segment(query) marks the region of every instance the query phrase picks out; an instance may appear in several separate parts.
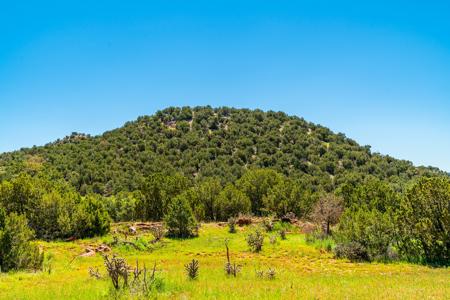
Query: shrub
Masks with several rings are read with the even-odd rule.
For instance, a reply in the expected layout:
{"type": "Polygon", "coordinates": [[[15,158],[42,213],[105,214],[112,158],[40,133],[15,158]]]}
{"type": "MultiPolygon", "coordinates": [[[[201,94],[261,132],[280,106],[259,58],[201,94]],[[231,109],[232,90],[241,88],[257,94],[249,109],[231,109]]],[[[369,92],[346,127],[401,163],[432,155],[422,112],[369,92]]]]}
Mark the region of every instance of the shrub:
{"type": "Polygon", "coordinates": [[[103,255],[104,262],[108,275],[112,283],[115,290],[119,290],[121,287],[121,281],[122,283],[122,288],[128,287],[128,277],[130,268],[123,258],[117,257],[116,255],[112,255],[112,258],[107,255],[103,255]]]}
{"type": "Polygon", "coordinates": [[[236,218],[232,217],[231,216],[228,220],[227,224],[228,224],[229,233],[236,233],[236,218]]]}
{"type": "Polygon", "coordinates": [[[248,213],[251,208],[251,204],[250,200],[243,192],[239,190],[233,185],[229,183],[223,190],[219,195],[216,200],[215,209],[217,213],[217,218],[220,220],[227,220],[229,217],[238,215],[240,213],[248,213]]]}
{"type": "Polygon", "coordinates": [[[41,269],[43,261],[43,254],[36,245],[31,242],[34,236],[33,231],[28,226],[27,220],[24,215],[19,215],[12,213],[7,216],[1,208],[0,218],[4,218],[0,222],[0,265],[1,271],[6,272],[10,270],[32,269],[36,270],[41,269]]]}
{"type": "MultiPolygon", "coordinates": [[[[389,260],[388,252],[395,239],[394,221],[388,212],[383,213],[375,209],[369,210],[362,208],[356,208],[347,210],[342,217],[338,230],[334,236],[338,244],[342,244],[342,247],[350,247],[349,252],[352,257],[352,250],[354,247],[356,253],[364,253],[368,254],[359,256],[368,260],[389,260]]],[[[347,252],[343,251],[341,257],[347,252]]]]}
{"type": "MultiPolygon", "coordinates": [[[[158,221],[164,218],[168,211],[170,205],[173,201],[172,199],[186,190],[189,185],[188,179],[181,174],[167,175],[160,173],[154,173],[146,178],[140,188],[142,194],[136,206],[139,212],[139,217],[143,220],[153,220],[158,221]]],[[[185,194],[183,198],[187,198],[185,194]]]]}
{"type": "Polygon", "coordinates": [[[54,254],[51,252],[47,252],[47,253],[44,257],[44,259],[42,269],[43,271],[49,273],[47,274],[51,274],[53,266],[54,254]]]}
{"type": "Polygon", "coordinates": [[[275,235],[271,235],[269,238],[270,245],[271,244],[273,245],[277,243],[277,236],[275,235]]]}
{"type": "Polygon", "coordinates": [[[256,275],[257,277],[262,279],[263,277],[264,279],[264,274],[265,274],[264,270],[256,270],[256,275]]]}
{"type": "Polygon", "coordinates": [[[251,251],[255,252],[259,252],[263,249],[262,248],[264,241],[264,235],[262,231],[258,228],[257,228],[247,236],[247,243],[251,251]]]}
{"type": "Polygon", "coordinates": [[[264,218],[262,224],[265,229],[267,232],[271,232],[274,228],[274,226],[273,222],[271,218],[264,218]]]}
{"type": "Polygon", "coordinates": [[[97,279],[101,279],[102,277],[102,275],[101,275],[99,270],[98,267],[94,268],[93,267],[89,267],[88,272],[90,277],[97,279]]]}
{"type": "Polygon", "coordinates": [[[130,291],[136,295],[141,295],[145,298],[151,295],[152,291],[160,291],[164,285],[164,281],[160,278],[156,276],[156,261],[154,264],[152,269],[147,269],[145,263],[142,268],[139,266],[139,262],[136,260],[136,265],[133,269],[131,273],[133,276],[133,278],[130,285],[131,287],[130,291]]]}
{"type": "MultiPolygon", "coordinates": [[[[144,263],[143,267],[139,267],[139,261],[136,261],[136,266],[132,267],[126,263],[125,259],[113,255],[110,257],[106,255],[103,257],[108,276],[111,280],[113,286],[116,291],[127,289],[131,294],[147,298],[152,292],[161,290],[164,282],[156,276],[156,262],[151,270],[148,270],[144,263]]],[[[89,268],[90,276],[101,280],[102,276],[97,268],[89,268]]]]}
{"type": "Polygon", "coordinates": [[[343,244],[339,244],[334,248],[336,258],[346,258],[352,261],[367,261],[369,260],[369,256],[364,246],[357,242],[348,242],[350,243],[343,244]]]}
{"type": "Polygon", "coordinates": [[[261,279],[267,278],[267,279],[271,280],[275,279],[276,275],[276,270],[274,268],[270,268],[266,271],[262,270],[256,270],[256,276],[261,279]]]}
{"type": "Polygon", "coordinates": [[[239,215],[237,219],[237,223],[240,227],[252,224],[252,219],[250,215],[244,214],[239,214],[239,215]]]}
{"type": "Polygon", "coordinates": [[[199,261],[194,259],[192,261],[185,265],[185,267],[186,273],[189,279],[194,280],[198,278],[199,272],[199,261]]]}
{"type": "Polygon", "coordinates": [[[81,199],[81,202],[77,206],[77,207],[74,219],[75,223],[75,235],[80,238],[97,236],[98,235],[103,235],[109,232],[110,228],[110,218],[103,204],[98,196],[93,195],[89,195],[81,199]]]}
{"type": "Polygon", "coordinates": [[[164,226],[154,226],[150,228],[150,231],[154,238],[152,241],[152,243],[155,243],[159,241],[163,238],[165,234],[165,230],[164,226]]]}
{"type": "Polygon", "coordinates": [[[321,241],[327,239],[328,237],[322,230],[316,229],[315,230],[305,235],[305,240],[307,244],[313,244],[317,241],[321,241]]]}
{"type": "Polygon", "coordinates": [[[110,220],[105,206],[100,196],[89,195],[85,197],[82,197],[64,182],[54,181],[39,177],[32,177],[22,174],[10,182],[6,181],[0,184],[0,201],[8,213],[22,214],[27,218],[28,224],[33,230],[37,238],[48,240],[74,237],[78,238],[91,237],[95,235],[101,235],[108,232],[110,220]]]}
{"type": "Polygon", "coordinates": [[[272,268],[269,268],[266,273],[266,277],[270,280],[271,280],[275,279],[276,275],[276,270],[272,268]]]}
{"type": "Polygon", "coordinates": [[[293,224],[291,223],[293,223],[297,220],[296,217],[295,213],[291,212],[289,212],[287,213],[281,217],[281,221],[284,222],[293,224]]]}
{"type": "Polygon", "coordinates": [[[406,193],[401,201],[400,208],[397,215],[400,231],[400,242],[399,244],[402,254],[411,260],[417,260],[432,264],[450,265],[450,180],[447,178],[422,178],[410,189],[406,193]]]}
{"type": "Polygon", "coordinates": [[[221,191],[222,187],[219,180],[214,178],[207,178],[199,182],[193,187],[188,190],[184,192],[193,210],[195,216],[197,220],[205,220],[210,221],[216,219],[216,206],[217,198],[221,191]]]}
{"type": "Polygon", "coordinates": [[[239,189],[245,193],[250,200],[251,206],[251,211],[257,215],[261,215],[262,211],[264,208],[263,198],[269,193],[270,189],[283,181],[283,176],[274,170],[268,169],[254,169],[246,172],[236,183],[239,189]]]}
{"type": "Polygon", "coordinates": [[[197,222],[194,216],[191,208],[187,200],[183,195],[178,195],[180,196],[175,197],[169,205],[167,214],[164,219],[166,226],[168,229],[168,235],[173,237],[186,238],[194,236],[197,234],[197,222]]]}
{"type": "Polygon", "coordinates": [[[120,222],[136,220],[138,215],[137,205],[142,197],[143,197],[141,193],[137,192],[130,193],[128,192],[121,192],[117,194],[117,195],[105,198],[104,199],[108,213],[112,219],[116,222],[120,222]]]}
{"type": "Polygon", "coordinates": [[[227,260],[227,261],[225,265],[225,271],[228,276],[232,276],[236,277],[239,272],[241,271],[241,266],[235,264],[237,263],[231,263],[229,250],[228,243],[229,242],[227,238],[225,241],[227,260]]]}

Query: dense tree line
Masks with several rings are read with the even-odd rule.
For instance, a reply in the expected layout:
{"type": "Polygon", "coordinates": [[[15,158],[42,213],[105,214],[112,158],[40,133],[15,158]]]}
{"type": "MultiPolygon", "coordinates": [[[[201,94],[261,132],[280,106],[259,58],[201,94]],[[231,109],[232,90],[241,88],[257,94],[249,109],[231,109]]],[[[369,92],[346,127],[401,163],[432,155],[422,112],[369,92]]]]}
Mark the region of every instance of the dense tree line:
{"type": "Polygon", "coordinates": [[[429,178],[423,177],[407,187],[405,193],[396,193],[387,183],[376,180],[372,180],[351,188],[347,187],[341,191],[344,196],[346,209],[340,220],[335,238],[338,243],[338,249],[339,255],[358,260],[389,260],[399,258],[422,263],[450,265],[450,181],[448,177],[435,177],[429,178]]]}
{"type": "Polygon", "coordinates": [[[27,174],[22,174],[12,179],[4,181],[0,183],[0,208],[4,210],[7,214],[16,214],[24,217],[36,236],[41,239],[56,239],[79,238],[90,237],[107,233],[109,230],[110,219],[104,202],[100,196],[92,194],[82,196],[64,182],[54,182],[42,177],[32,177],[27,174]]]}

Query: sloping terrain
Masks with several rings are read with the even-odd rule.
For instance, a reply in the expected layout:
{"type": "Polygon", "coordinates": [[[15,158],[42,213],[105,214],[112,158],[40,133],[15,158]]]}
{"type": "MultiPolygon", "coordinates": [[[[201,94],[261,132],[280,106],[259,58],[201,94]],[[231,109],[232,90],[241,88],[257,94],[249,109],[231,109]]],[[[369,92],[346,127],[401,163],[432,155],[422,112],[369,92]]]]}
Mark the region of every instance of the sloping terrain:
{"type": "Polygon", "coordinates": [[[223,183],[233,181],[241,176],[246,169],[254,167],[273,168],[290,177],[302,178],[317,189],[333,190],[345,181],[359,182],[369,174],[395,184],[403,183],[417,176],[442,172],[435,168],[415,167],[409,162],[371,152],[369,146],[361,146],[341,133],[337,134],[324,127],[307,122],[300,118],[279,112],[228,108],[195,107],[171,108],[157,112],[154,116],[142,116],[135,121],[126,123],[123,127],[107,132],[99,136],[92,136],[76,133],[41,147],[34,147],[0,155],[0,179],[6,179],[22,171],[33,173],[39,170],[66,180],[82,193],[92,192],[109,195],[122,191],[137,189],[145,176],[155,172],[180,172],[193,179],[208,177],[219,177],[223,183]]]}

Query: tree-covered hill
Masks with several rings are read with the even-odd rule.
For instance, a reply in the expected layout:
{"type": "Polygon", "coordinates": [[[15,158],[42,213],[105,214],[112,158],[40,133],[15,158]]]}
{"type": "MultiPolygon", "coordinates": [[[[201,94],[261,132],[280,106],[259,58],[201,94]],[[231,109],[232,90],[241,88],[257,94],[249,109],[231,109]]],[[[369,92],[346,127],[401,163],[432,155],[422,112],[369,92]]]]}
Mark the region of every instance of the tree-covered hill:
{"type": "Polygon", "coordinates": [[[41,147],[33,147],[0,155],[0,179],[8,179],[21,172],[34,173],[40,171],[56,178],[63,178],[83,194],[94,192],[108,196],[123,191],[137,190],[145,177],[156,172],[170,173],[179,172],[195,181],[208,177],[218,177],[223,184],[234,181],[250,168],[272,168],[289,177],[304,181],[314,188],[332,191],[345,182],[361,182],[366,176],[371,175],[398,185],[418,176],[443,173],[436,168],[415,167],[409,162],[371,152],[370,146],[361,146],[341,133],[336,134],[327,128],[281,112],[229,108],[193,107],[170,107],[151,116],[144,116],[119,128],[97,136],[92,136],[76,133],[41,147]]]}

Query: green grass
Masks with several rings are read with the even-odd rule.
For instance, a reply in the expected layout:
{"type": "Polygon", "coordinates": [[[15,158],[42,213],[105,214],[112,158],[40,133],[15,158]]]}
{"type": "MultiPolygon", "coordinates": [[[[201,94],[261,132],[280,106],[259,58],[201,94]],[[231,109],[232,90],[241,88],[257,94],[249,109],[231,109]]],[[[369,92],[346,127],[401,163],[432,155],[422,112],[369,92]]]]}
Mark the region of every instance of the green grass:
{"type": "MultiPolygon", "coordinates": [[[[163,290],[155,295],[160,299],[450,299],[450,271],[444,268],[438,269],[403,263],[387,264],[351,263],[347,261],[333,259],[332,255],[313,245],[307,245],[303,234],[289,233],[286,240],[278,240],[276,244],[271,245],[267,236],[262,252],[257,254],[249,252],[245,239],[245,235],[249,228],[238,228],[238,234],[228,234],[227,227],[214,224],[203,224],[198,238],[183,240],[166,239],[150,251],[140,251],[124,246],[114,248],[113,252],[125,257],[131,265],[137,260],[150,266],[157,262],[159,276],[163,278],[165,284],[163,290]],[[223,268],[226,260],[224,242],[225,238],[229,239],[232,260],[242,265],[242,273],[236,278],[227,278],[223,268]],[[194,258],[200,261],[200,277],[193,282],[187,279],[184,270],[184,265],[194,258]],[[263,279],[256,277],[256,270],[262,269],[266,270],[270,267],[275,268],[277,273],[274,280],[263,279]]],[[[42,272],[38,273],[20,272],[0,275],[0,299],[104,299],[111,298],[111,285],[107,279],[96,280],[88,276],[88,267],[98,267],[105,274],[101,256],[72,258],[83,252],[86,245],[100,243],[111,238],[103,237],[94,239],[71,242],[62,242],[40,243],[46,252],[53,254],[53,268],[50,274],[42,272]]],[[[152,236],[141,236],[141,240],[150,240],[152,236]]]]}

